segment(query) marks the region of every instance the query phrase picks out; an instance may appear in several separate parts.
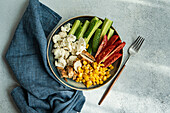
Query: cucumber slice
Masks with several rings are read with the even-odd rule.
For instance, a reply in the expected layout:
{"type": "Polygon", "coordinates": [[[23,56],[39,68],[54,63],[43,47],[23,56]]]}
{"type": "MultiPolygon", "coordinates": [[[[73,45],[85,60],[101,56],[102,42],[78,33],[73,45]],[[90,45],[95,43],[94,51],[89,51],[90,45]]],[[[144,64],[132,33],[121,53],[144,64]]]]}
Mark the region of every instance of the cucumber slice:
{"type": "Polygon", "coordinates": [[[102,26],[102,30],[101,28],[102,32],[100,38],[100,43],[101,41],[102,40],[104,36],[107,32],[111,26],[113,22],[114,21],[108,20],[110,19],[105,18],[104,23],[102,26]]]}
{"type": "Polygon", "coordinates": [[[83,27],[80,25],[77,29],[74,35],[75,35],[78,40],[79,38],[78,37],[81,32],[83,27]]]}
{"type": "Polygon", "coordinates": [[[98,28],[95,33],[93,40],[92,46],[93,50],[93,52],[97,52],[98,47],[99,45],[101,32],[101,29],[98,28]]]}
{"type": "Polygon", "coordinates": [[[78,40],[81,36],[82,38],[84,34],[88,27],[90,23],[88,20],[86,20],[83,26],[84,27],[80,26],[79,27],[75,34],[78,40]]]}
{"type": "Polygon", "coordinates": [[[89,22],[91,23],[96,20],[97,20],[98,22],[99,18],[96,17],[92,18],[93,19],[89,22]]]}
{"type": "Polygon", "coordinates": [[[88,53],[92,54],[93,50],[92,45],[93,40],[91,39],[89,42],[89,47],[87,51],[88,51],[88,53]]]}
{"type": "Polygon", "coordinates": [[[108,37],[108,40],[113,36],[114,32],[115,31],[111,28],[110,27],[108,34],[107,39],[108,37]]]}
{"type": "Polygon", "coordinates": [[[90,39],[99,26],[102,24],[102,21],[100,20],[96,17],[94,17],[91,21],[88,29],[84,36],[86,44],[87,43],[88,43],[90,39]]]}
{"type": "Polygon", "coordinates": [[[69,33],[70,36],[72,34],[73,36],[79,26],[81,22],[79,21],[81,20],[75,20],[75,21],[69,33]]]}

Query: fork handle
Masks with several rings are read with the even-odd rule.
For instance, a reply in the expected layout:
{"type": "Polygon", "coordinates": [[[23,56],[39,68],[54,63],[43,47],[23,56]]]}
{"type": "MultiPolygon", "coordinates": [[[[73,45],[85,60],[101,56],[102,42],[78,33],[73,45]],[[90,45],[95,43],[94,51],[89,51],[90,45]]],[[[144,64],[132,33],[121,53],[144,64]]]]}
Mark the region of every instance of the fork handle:
{"type": "Polygon", "coordinates": [[[118,73],[114,78],[107,89],[106,90],[103,95],[98,104],[98,105],[102,105],[101,104],[106,97],[113,86],[114,84],[117,80],[123,70],[125,66],[125,63],[121,68],[118,73]]]}

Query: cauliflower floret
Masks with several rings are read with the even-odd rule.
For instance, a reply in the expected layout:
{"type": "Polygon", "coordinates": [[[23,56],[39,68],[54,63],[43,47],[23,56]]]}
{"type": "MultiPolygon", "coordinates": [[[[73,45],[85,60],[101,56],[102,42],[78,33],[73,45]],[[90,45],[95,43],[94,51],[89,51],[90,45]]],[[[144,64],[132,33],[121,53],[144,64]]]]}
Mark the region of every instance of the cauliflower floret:
{"type": "Polygon", "coordinates": [[[77,48],[77,50],[76,55],[80,54],[83,50],[86,50],[86,44],[85,40],[81,37],[77,42],[78,43],[77,48]]]}
{"type": "Polygon", "coordinates": [[[55,48],[59,48],[60,47],[59,43],[55,43],[53,47],[55,48]]]}
{"type": "Polygon", "coordinates": [[[70,54],[68,51],[65,51],[65,53],[64,58],[67,59],[70,54]]]}
{"type": "Polygon", "coordinates": [[[76,49],[77,47],[77,43],[75,42],[70,44],[72,45],[72,49],[76,49]]]}
{"type": "Polygon", "coordinates": [[[55,57],[53,58],[58,59],[60,56],[61,58],[61,51],[58,47],[58,49],[53,49],[52,52],[53,53],[55,57]]]}
{"type": "Polygon", "coordinates": [[[67,64],[65,59],[62,57],[61,56],[58,60],[58,63],[62,63],[61,64],[63,67],[63,69],[66,65],[67,64]]]}
{"type": "Polygon", "coordinates": [[[63,38],[65,38],[67,35],[68,34],[64,31],[60,32],[59,31],[59,35],[63,38]]]}
{"type": "Polygon", "coordinates": [[[72,35],[67,36],[67,41],[70,42],[74,42],[76,40],[76,36],[75,36],[71,34],[72,35]]]}
{"type": "Polygon", "coordinates": [[[61,27],[61,31],[69,32],[71,28],[71,24],[69,23],[61,27]]]}
{"type": "Polygon", "coordinates": [[[70,49],[66,46],[64,47],[63,48],[63,49],[68,51],[70,49]]]}
{"type": "Polygon", "coordinates": [[[70,56],[67,60],[68,65],[73,66],[73,61],[75,61],[77,57],[78,56],[70,56]]]}
{"type": "Polygon", "coordinates": [[[66,46],[66,48],[67,46],[70,53],[72,50],[72,43],[68,42],[66,46]]]}
{"type": "Polygon", "coordinates": [[[62,67],[63,69],[63,65],[60,63],[56,61],[55,62],[55,66],[62,67]]]}
{"type": "Polygon", "coordinates": [[[76,55],[77,51],[76,49],[72,49],[71,53],[72,55],[76,55]]]}
{"type": "Polygon", "coordinates": [[[60,35],[54,35],[53,38],[53,42],[56,43],[59,41],[63,41],[62,40],[60,35]]]}
{"type": "Polygon", "coordinates": [[[60,48],[60,51],[62,55],[63,58],[66,59],[67,59],[70,53],[62,48],[61,50],[60,48]]]}
{"type": "Polygon", "coordinates": [[[60,47],[64,47],[67,46],[67,42],[68,43],[66,38],[64,38],[60,44],[60,47]]]}

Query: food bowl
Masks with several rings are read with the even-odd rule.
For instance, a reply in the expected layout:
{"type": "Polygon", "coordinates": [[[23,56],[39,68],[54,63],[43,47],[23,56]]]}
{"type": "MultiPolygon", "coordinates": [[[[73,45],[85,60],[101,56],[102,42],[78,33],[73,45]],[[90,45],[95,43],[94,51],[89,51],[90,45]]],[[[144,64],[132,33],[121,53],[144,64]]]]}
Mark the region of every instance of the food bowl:
{"type": "MultiPolygon", "coordinates": [[[[110,71],[111,76],[105,81],[104,80],[103,84],[95,85],[93,85],[87,88],[83,83],[77,82],[71,79],[67,79],[67,83],[64,78],[61,78],[59,73],[55,65],[54,66],[54,61],[55,61],[54,57],[52,53],[53,45],[54,44],[52,40],[52,37],[59,32],[60,32],[61,28],[60,30],[61,26],[62,26],[68,23],[69,23],[73,24],[75,20],[80,20],[81,22],[85,22],[85,20],[89,20],[89,21],[96,16],[76,16],[78,17],[74,17],[67,20],[60,25],[56,28],[54,28],[48,37],[47,54],[47,58],[48,64],[53,74],[60,82],[68,87],[69,87],[76,90],[90,90],[98,88],[106,84],[107,83],[113,78],[120,67],[122,61],[122,57],[121,57],[111,65],[115,66],[113,67],[115,68],[110,71]]],[[[119,35],[116,30],[115,30],[113,26],[110,27],[113,29],[114,29],[114,35],[118,35],[119,37],[118,41],[119,40],[121,40],[119,35]]],[[[123,57],[123,50],[120,51],[123,57]]],[[[104,21],[104,20],[98,17],[100,20],[104,21]]],[[[101,27],[100,25],[99,29],[101,27]]]]}

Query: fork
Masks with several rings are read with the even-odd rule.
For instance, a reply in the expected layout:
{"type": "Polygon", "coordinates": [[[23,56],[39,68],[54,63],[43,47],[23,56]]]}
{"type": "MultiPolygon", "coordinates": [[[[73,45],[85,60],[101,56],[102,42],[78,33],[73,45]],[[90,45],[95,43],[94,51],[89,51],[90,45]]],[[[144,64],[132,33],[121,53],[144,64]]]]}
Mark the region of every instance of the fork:
{"type": "Polygon", "coordinates": [[[113,86],[114,84],[117,80],[125,66],[125,65],[130,57],[132,55],[136,55],[134,54],[138,53],[139,50],[145,39],[140,36],[138,36],[138,37],[131,45],[128,49],[128,56],[124,63],[123,64],[123,65],[120,69],[117,74],[111,82],[110,84],[104,93],[98,104],[98,105],[102,105],[101,104],[109,92],[113,86]]]}

